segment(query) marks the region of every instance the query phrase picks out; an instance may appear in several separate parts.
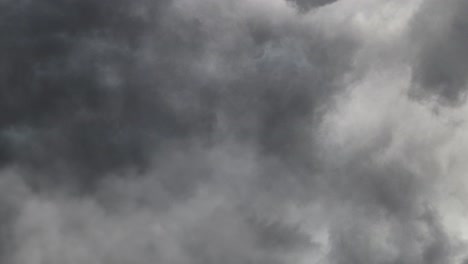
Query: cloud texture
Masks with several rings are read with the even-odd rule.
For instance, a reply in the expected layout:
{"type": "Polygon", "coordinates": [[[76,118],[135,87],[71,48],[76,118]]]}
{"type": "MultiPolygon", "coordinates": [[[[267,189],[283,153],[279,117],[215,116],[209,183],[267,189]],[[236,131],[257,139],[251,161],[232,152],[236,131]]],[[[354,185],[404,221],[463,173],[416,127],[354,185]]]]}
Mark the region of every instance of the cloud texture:
{"type": "Polygon", "coordinates": [[[468,262],[466,221],[468,190],[466,157],[468,153],[466,89],[468,64],[468,5],[462,0],[346,0],[310,1],[288,0],[18,0],[0,0],[0,263],[13,264],[173,264],[262,263],[385,264],[464,264],[468,262]]]}

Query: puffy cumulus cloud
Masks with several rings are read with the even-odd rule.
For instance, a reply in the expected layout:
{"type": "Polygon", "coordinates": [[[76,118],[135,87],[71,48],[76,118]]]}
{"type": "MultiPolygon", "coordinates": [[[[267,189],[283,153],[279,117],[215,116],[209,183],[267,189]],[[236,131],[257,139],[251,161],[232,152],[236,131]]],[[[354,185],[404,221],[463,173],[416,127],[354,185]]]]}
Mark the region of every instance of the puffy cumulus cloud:
{"type": "Polygon", "coordinates": [[[0,1],[0,93],[0,149],[1,173],[0,250],[2,264],[59,263],[169,263],[252,263],[397,264],[466,263],[466,202],[465,157],[468,149],[465,120],[467,107],[463,100],[465,82],[464,78],[463,1],[401,0],[298,1],[288,0],[166,0],[107,1],[45,0],[41,1],[0,1]]]}

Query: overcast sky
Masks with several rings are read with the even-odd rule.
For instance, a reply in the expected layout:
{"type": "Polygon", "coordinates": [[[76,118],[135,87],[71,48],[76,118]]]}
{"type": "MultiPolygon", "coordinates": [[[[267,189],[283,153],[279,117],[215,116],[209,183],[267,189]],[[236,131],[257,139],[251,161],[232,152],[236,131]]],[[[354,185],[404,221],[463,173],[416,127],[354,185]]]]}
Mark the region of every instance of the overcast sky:
{"type": "Polygon", "coordinates": [[[468,85],[468,0],[0,0],[0,262],[7,264],[383,264],[468,264],[468,105],[465,98],[468,85]]]}

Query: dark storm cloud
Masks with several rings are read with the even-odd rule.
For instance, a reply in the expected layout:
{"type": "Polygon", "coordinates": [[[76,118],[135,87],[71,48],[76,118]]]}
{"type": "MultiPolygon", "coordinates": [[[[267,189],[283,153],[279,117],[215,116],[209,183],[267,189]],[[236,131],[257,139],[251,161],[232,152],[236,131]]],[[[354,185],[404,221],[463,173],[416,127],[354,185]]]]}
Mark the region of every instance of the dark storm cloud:
{"type": "MultiPolygon", "coordinates": [[[[151,155],[171,140],[190,140],[193,136],[209,142],[215,125],[216,115],[225,115],[233,133],[259,144],[264,151],[286,156],[293,155],[301,140],[300,134],[317,105],[333,92],[335,78],[345,70],[349,56],[347,40],[325,40],[318,31],[311,35],[296,25],[271,26],[264,18],[250,17],[245,21],[229,20],[214,16],[222,27],[243,27],[231,44],[226,44],[227,50],[211,50],[210,46],[223,45],[221,38],[230,33],[215,32],[203,17],[179,17],[171,14],[167,2],[123,1],[36,1],[20,3],[5,3],[1,25],[3,62],[0,130],[4,165],[15,163],[45,171],[45,175],[79,174],[74,180],[86,184],[116,169],[128,166],[144,167],[151,155]],[[210,52],[226,66],[226,74],[234,74],[234,80],[212,80],[203,73],[193,69],[195,63],[203,64],[204,59],[210,52]]],[[[71,181],[58,176],[51,181],[71,181]]]]}
{"type": "MultiPolygon", "coordinates": [[[[45,0],[41,1],[2,1],[0,11],[0,160],[3,168],[11,170],[0,179],[6,209],[1,212],[0,232],[4,261],[8,263],[169,263],[299,263],[307,253],[330,264],[359,263],[399,263],[404,264],[449,263],[452,259],[454,242],[441,224],[438,213],[431,209],[431,194],[435,184],[433,167],[427,164],[437,162],[425,156],[427,148],[416,142],[407,144],[417,165],[421,165],[423,173],[415,171],[407,159],[378,158],[395,144],[397,133],[386,116],[379,116],[381,128],[371,133],[364,129],[361,136],[369,139],[361,150],[333,148],[322,136],[325,114],[337,111],[336,98],[349,91],[346,79],[359,65],[356,51],[362,52],[363,38],[351,23],[344,25],[326,17],[332,13],[320,13],[322,7],[343,2],[343,12],[348,8],[343,1],[236,1],[200,0],[148,1],[45,0]],[[320,208],[320,214],[308,216],[307,209],[320,208]],[[321,231],[327,238],[318,238],[321,231]],[[303,12],[313,8],[318,12],[303,12]]],[[[436,83],[461,82],[462,56],[450,59],[452,69],[434,67],[433,46],[423,44],[415,68],[415,83],[449,100],[459,99],[461,88],[454,84],[440,93],[432,88],[436,83]]],[[[459,28],[450,24],[447,36],[453,43],[429,41],[448,54],[462,52],[459,28]]]]}
{"type": "MultiPolygon", "coordinates": [[[[132,53],[145,26],[143,19],[127,11],[142,2],[131,3],[123,1],[110,3],[93,1],[34,1],[21,3],[6,3],[2,11],[3,15],[0,29],[2,33],[2,92],[1,101],[2,112],[1,123],[4,162],[23,162],[27,165],[52,167],[62,159],[78,163],[76,169],[82,168],[97,171],[138,158],[144,150],[143,145],[148,144],[137,140],[146,136],[142,134],[143,120],[138,120],[138,108],[144,96],[138,82],[130,80],[132,77],[127,68],[136,61],[132,53]],[[133,87],[125,89],[120,86],[133,87]],[[131,155],[132,149],[137,153],[131,155]]],[[[160,119],[171,120],[162,113],[160,119]]]]}
{"type": "MultiPolygon", "coordinates": [[[[238,5],[182,2],[126,1],[51,1],[3,2],[0,26],[0,50],[3,59],[1,64],[0,131],[2,147],[2,167],[16,166],[27,183],[39,197],[49,192],[83,191],[89,195],[96,195],[96,202],[108,211],[130,209],[137,218],[147,208],[154,208],[152,214],[160,214],[197,194],[195,187],[211,178],[218,182],[229,182],[232,177],[258,178],[245,198],[229,202],[233,208],[207,214],[206,223],[196,223],[181,236],[194,237],[180,244],[182,255],[190,256],[190,261],[181,263],[217,263],[221,260],[231,262],[281,263],[283,259],[272,252],[282,248],[287,251],[308,246],[306,235],[279,219],[263,224],[254,218],[269,218],[250,206],[250,199],[256,200],[258,192],[274,200],[285,181],[283,176],[274,169],[262,168],[263,156],[272,158],[277,163],[303,170],[316,166],[309,164],[313,154],[302,142],[310,140],[308,128],[319,121],[317,109],[324,106],[338,88],[338,81],[348,68],[354,45],[352,36],[328,37],[318,28],[312,29],[297,17],[294,10],[284,5],[284,23],[272,23],[276,18],[264,10],[257,10],[243,18],[229,17],[229,13],[250,8],[243,2],[238,5]],[[236,171],[227,173],[224,167],[204,158],[209,150],[229,139],[233,137],[233,144],[244,144],[260,155],[258,169],[243,176],[236,171]],[[118,179],[115,175],[120,175],[128,181],[123,190],[102,194],[103,185],[118,179]],[[149,178],[150,189],[131,189],[132,182],[139,186],[149,178]],[[185,9],[184,5],[195,5],[195,10],[185,9]]],[[[100,214],[77,205],[76,213],[70,212],[59,203],[42,204],[39,198],[38,205],[24,208],[32,214],[41,214],[49,220],[19,220],[16,237],[18,241],[17,258],[29,258],[36,240],[49,239],[49,231],[63,228],[75,236],[79,235],[67,226],[75,217],[84,227],[82,241],[93,240],[91,232],[102,223],[92,224],[92,220],[100,214]],[[29,225],[40,230],[38,234],[27,232],[29,225]],[[79,213],[90,214],[90,220],[79,213]]],[[[116,250],[125,246],[131,250],[126,259],[134,263],[147,263],[158,260],[169,264],[177,261],[159,256],[141,250],[130,241],[115,246],[116,250]]],[[[304,175],[289,173],[298,182],[291,185],[290,190],[310,182],[304,175]]],[[[102,222],[134,226],[133,221],[103,217],[102,222]]],[[[42,260],[51,263],[67,261],[56,255],[45,252],[42,260]]],[[[64,242],[62,251],[76,250],[64,242]]],[[[297,194],[291,192],[285,199],[296,199],[297,194]]],[[[142,245],[151,247],[142,235],[142,245]]],[[[68,261],[80,263],[79,258],[68,261]]],[[[119,253],[111,253],[110,260],[119,253]]]]}
{"type": "Polygon", "coordinates": [[[468,43],[468,4],[464,1],[449,1],[444,4],[437,3],[437,1],[426,1],[420,13],[415,17],[414,22],[413,34],[417,40],[417,45],[420,45],[414,69],[415,93],[425,96],[429,94],[437,96],[442,103],[458,104],[464,101],[466,92],[467,79],[466,74],[468,70],[468,53],[466,47],[468,43]]]}
{"type": "Polygon", "coordinates": [[[339,0],[287,0],[293,3],[302,11],[307,11],[311,9],[319,7],[333,3],[339,0]]]}

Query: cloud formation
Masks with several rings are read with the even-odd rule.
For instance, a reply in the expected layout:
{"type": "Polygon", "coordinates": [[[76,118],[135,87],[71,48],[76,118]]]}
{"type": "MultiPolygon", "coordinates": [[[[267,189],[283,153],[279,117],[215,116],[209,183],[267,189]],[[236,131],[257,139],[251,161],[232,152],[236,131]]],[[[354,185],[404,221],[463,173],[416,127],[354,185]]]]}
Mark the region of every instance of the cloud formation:
{"type": "Polygon", "coordinates": [[[420,46],[416,60],[415,71],[415,77],[416,85],[420,90],[429,92],[429,94],[434,94],[440,98],[442,102],[454,104],[462,103],[465,98],[465,88],[467,83],[466,76],[466,72],[468,68],[467,59],[468,54],[465,48],[468,41],[468,6],[466,1],[449,1],[444,4],[439,3],[436,1],[427,1],[415,17],[414,22],[414,33],[420,46]]]}
{"type": "Polygon", "coordinates": [[[463,1],[401,0],[298,1],[286,0],[171,0],[163,1],[141,0],[44,0],[40,1],[0,1],[0,152],[1,175],[0,254],[2,263],[14,264],[149,263],[178,264],[242,263],[407,264],[465,263],[468,229],[464,227],[467,197],[464,158],[467,153],[465,87],[466,56],[464,30],[468,26],[464,13],[468,7],[463,1]]]}

